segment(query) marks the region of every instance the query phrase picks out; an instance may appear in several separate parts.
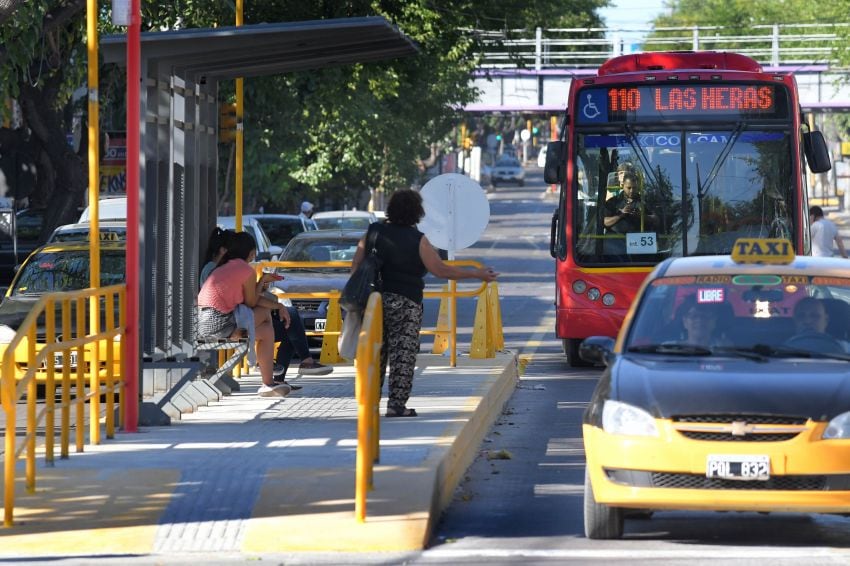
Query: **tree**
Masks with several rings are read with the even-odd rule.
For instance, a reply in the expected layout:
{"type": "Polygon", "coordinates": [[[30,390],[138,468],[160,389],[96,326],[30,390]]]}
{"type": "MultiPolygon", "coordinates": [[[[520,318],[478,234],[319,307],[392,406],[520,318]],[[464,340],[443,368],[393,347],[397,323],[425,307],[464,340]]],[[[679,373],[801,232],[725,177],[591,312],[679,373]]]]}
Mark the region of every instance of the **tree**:
{"type": "MultiPolygon", "coordinates": [[[[456,108],[475,98],[468,74],[476,67],[481,41],[475,30],[567,25],[598,25],[596,10],[608,0],[324,0],[309,2],[290,0],[250,0],[245,3],[245,24],[374,15],[384,16],[420,45],[420,54],[411,58],[246,80],[245,97],[245,190],[247,198],[266,205],[266,209],[292,209],[303,197],[320,198],[339,204],[350,190],[403,187],[417,176],[421,159],[428,157],[431,145],[446,138],[459,117],[456,108]]],[[[30,200],[37,204],[51,203],[45,234],[58,224],[71,221],[87,187],[85,144],[76,153],[66,142],[72,112],[67,111],[74,91],[85,84],[85,0],[5,0],[0,5],[0,100],[16,99],[23,110],[24,129],[0,128],[0,156],[19,150],[38,170],[38,182],[30,200]]],[[[233,25],[233,3],[219,0],[175,0],[168,2],[142,2],[142,30],[233,25]]],[[[101,69],[101,129],[124,129],[122,70],[101,69]]],[[[101,33],[112,32],[107,6],[99,15],[101,33]]],[[[222,144],[222,164],[227,162],[231,148],[222,144]]],[[[221,95],[226,98],[230,85],[222,84],[221,95]]]]}

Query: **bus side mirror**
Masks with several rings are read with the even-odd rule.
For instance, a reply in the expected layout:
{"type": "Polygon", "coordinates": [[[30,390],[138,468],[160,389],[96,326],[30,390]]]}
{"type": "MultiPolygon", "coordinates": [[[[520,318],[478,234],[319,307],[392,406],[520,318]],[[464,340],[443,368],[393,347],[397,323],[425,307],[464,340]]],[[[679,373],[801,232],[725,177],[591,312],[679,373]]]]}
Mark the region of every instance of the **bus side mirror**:
{"type": "Polygon", "coordinates": [[[548,142],[546,157],[546,161],[543,174],[544,181],[549,184],[562,184],[566,177],[566,143],[562,141],[548,142]]]}
{"type": "Polygon", "coordinates": [[[811,131],[803,134],[803,138],[804,150],[810,170],[814,173],[823,173],[829,171],[831,168],[829,153],[822,132],[818,131],[811,131]]]}

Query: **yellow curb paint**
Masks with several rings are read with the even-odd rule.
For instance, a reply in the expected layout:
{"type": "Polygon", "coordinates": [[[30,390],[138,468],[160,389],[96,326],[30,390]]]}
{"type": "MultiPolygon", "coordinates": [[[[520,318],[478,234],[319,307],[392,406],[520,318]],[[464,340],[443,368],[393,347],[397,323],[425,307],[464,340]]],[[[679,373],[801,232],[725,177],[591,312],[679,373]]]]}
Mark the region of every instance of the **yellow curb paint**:
{"type": "Polygon", "coordinates": [[[61,464],[56,467],[39,469],[36,492],[32,494],[26,492],[22,481],[17,484],[15,519],[15,526],[0,530],[0,553],[24,556],[49,555],[67,556],[104,553],[143,554],[152,552],[159,519],[169,503],[175,486],[180,480],[180,470],[147,469],[133,470],[62,469],[61,464]]]}

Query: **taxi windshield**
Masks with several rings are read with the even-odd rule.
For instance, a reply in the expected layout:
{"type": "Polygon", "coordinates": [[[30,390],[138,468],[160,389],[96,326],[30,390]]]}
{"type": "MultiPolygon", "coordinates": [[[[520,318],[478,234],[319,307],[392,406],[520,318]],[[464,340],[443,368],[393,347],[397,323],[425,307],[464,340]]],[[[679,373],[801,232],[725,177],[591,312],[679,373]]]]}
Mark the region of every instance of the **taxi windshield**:
{"type": "Polygon", "coordinates": [[[659,278],[649,285],[642,298],[626,340],[625,351],[636,352],[689,355],[706,355],[727,352],[754,352],[759,354],[804,355],[826,354],[843,356],[850,353],[850,278],[796,275],[741,274],[737,275],[709,275],[659,278]]]}
{"type": "MultiPolygon", "coordinates": [[[[89,250],[81,250],[43,251],[30,258],[13,284],[11,295],[38,295],[58,291],[68,291],[89,288],[89,250]]],[[[103,251],[101,255],[101,285],[105,286],[123,283],[125,279],[125,255],[123,251],[103,251]]]]}

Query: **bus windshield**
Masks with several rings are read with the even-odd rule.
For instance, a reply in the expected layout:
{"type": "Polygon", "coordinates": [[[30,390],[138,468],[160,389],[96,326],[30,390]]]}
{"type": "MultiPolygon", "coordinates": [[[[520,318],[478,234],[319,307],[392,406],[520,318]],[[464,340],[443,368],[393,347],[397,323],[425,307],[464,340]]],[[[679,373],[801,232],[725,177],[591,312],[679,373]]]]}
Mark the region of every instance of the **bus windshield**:
{"type": "Polygon", "coordinates": [[[668,257],[692,255],[729,254],[733,243],[738,237],[782,237],[794,240],[793,211],[796,204],[791,132],[787,127],[761,126],[740,122],[727,126],[715,123],[706,128],[662,128],[621,123],[618,130],[581,131],[576,134],[573,207],[575,259],[578,264],[654,264],[668,257]]]}

